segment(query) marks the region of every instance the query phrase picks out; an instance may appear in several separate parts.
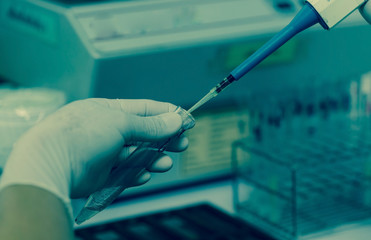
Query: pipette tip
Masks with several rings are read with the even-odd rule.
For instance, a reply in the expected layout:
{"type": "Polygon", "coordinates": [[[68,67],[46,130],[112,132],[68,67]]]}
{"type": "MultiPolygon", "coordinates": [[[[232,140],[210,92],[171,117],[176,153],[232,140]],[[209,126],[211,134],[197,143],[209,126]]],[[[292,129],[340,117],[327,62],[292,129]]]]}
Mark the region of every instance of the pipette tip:
{"type": "Polygon", "coordinates": [[[223,81],[222,81],[209,91],[209,93],[207,94],[200,100],[189,109],[188,112],[191,113],[200,107],[211,99],[215,97],[222,91],[227,87],[234,81],[237,80],[231,75],[229,75],[229,76],[223,79],[223,81]]]}
{"type": "Polygon", "coordinates": [[[211,99],[218,95],[217,90],[216,92],[216,88],[214,88],[200,100],[189,109],[188,112],[191,113],[200,107],[211,99]]]}

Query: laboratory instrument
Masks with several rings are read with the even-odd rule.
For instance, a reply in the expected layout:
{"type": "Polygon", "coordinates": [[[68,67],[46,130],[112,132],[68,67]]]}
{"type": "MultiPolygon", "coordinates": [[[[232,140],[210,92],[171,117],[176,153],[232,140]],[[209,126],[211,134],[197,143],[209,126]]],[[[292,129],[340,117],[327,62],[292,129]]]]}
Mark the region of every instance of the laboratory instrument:
{"type": "Polygon", "coordinates": [[[297,34],[306,29],[318,23],[320,23],[324,29],[329,29],[333,27],[349,15],[369,0],[335,0],[331,1],[315,0],[308,0],[301,10],[289,24],[264,45],[237,67],[222,81],[209,91],[202,99],[189,109],[189,112],[192,112],[208,101],[216,96],[233,82],[238,80],[242,77],[275,51],[297,34]]]}
{"type": "Polygon", "coordinates": [[[75,220],[78,225],[94,216],[105,208],[111,203],[128,187],[127,184],[131,183],[145,172],[146,167],[151,165],[154,161],[158,159],[158,153],[162,153],[174,140],[178,139],[181,134],[195,125],[195,119],[187,111],[179,107],[174,111],[182,117],[182,126],[178,134],[163,143],[143,143],[136,148],[122,164],[113,170],[105,186],[100,190],[90,195],[85,205],[75,220]],[[152,149],[157,149],[156,152],[150,151],[152,149]]]}
{"type": "MultiPolygon", "coordinates": [[[[275,33],[282,29],[302,6],[302,0],[285,0],[289,7],[284,8],[276,5],[279,1],[265,0],[207,0],[105,1],[88,0],[84,1],[50,0],[45,1],[35,0],[20,1],[2,0],[0,6],[0,74],[1,78],[26,86],[43,86],[59,89],[66,92],[68,101],[92,97],[119,98],[146,98],[177,103],[182,106],[188,106],[193,103],[195,95],[201,96],[215,79],[223,79],[226,73],[238,65],[275,33]],[[159,83],[151,79],[162,79],[159,83]],[[193,88],[197,82],[198,88],[193,88]]],[[[354,60],[353,53],[363,52],[365,56],[371,55],[371,49],[366,47],[371,36],[369,26],[359,14],[355,13],[340,25],[337,30],[324,34],[316,27],[292,40],[261,65],[270,67],[249,73],[250,82],[239,83],[241,89],[246,87],[252,90],[262,87],[271,87],[266,81],[272,82],[271,76],[280,76],[280,84],[291,84],[307,75],[308,66],[311,66],[311,73],[334,78],[353,71],[357,73],[366,72],[369,65],[366,61],[354,60]],[[347,72],[340,73],[332,65],[347,72]],[[353,37],[362,34],[362,39],[353,37]],[[353,59],[347,62],[340,59],[353,59]]],[[[236,97],[236,90],[232,93],[226,92],[217,99],[224,100],[236,97]]]]}

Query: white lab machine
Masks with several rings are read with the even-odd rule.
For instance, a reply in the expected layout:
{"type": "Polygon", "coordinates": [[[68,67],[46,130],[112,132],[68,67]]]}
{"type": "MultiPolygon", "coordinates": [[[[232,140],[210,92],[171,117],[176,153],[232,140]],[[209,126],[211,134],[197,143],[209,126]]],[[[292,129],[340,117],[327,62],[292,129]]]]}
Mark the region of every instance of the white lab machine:
{"type": "MultiPolygon", "coordinates": [[[[211,86],[222,78],[230,70],[290,21],[298,9],[301,1],[245,0],[232,0],[228,1],[216,0],[192,1],[168,0],[144,1],[50,1],[40,0],[17,1],[3,0],[0,6],[0,48],[2,55],[0,59],[0,77],[27,86],[50,86],[66,91],[70,100],[91,97],[148,98],[172,102],[188,107],[211,86]]],[[[328,76],[333,78],[354,73],[367,72],[370,66],[364,57],[369,55],[367,45],[370,32],[367,25],[356,12],[354,15],[329,32],[318,29],[309,30],[293,40],[290,46],[280,51],[265,63],[271,67],[257,69],[239,83],[240,87],[226,93],[219,97],[220,101],[244,93],[251,88],[267,87],[273,83],[284,84],[296,81],[307,75],[309,68],[312,76],[328,76]],[[353,38],[357,35],[364,35],[364,38],[353,38]]]]}

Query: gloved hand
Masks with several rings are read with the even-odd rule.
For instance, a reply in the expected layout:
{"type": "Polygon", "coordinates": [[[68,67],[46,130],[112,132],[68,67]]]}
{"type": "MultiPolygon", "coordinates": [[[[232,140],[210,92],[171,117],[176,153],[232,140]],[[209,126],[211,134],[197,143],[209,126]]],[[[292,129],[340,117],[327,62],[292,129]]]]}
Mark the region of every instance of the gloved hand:
{"type": "Polygon", "coordinates": [[[367,3],[363,5],[360,9],[361,14],[365,19],[367,22],[371,24],[371,1],[368,1],[367,3]]]}
{"type": "MultiPolygon", "coordinates": [[[[25,133],[16,143],[12,152],[6,164],[0,183],[0,188],[17,184],[33,185],[47,190],[55,194],[69,206],[70,198],[87,196],[103,186],[113,168],[129,155],[131,147],[124,147],[135,143],[164,141],[178,132],[182,124],[180,116],[173,112],[177,107],[168,103],[157,102],[149,100],[129,100],[87,99],[70,103],[45,119],[25,133]]],[[[148,170],[161,172],[170,169],[173,161],[164,153],[148,170]]],[[[187,148],[188,141],[184,136],[170,146],[170,151],[181,151],[187,148]]],[[[150,177],[146,173],[134,182],[129,184],[133,186],[145,183],[150,177]]]]}

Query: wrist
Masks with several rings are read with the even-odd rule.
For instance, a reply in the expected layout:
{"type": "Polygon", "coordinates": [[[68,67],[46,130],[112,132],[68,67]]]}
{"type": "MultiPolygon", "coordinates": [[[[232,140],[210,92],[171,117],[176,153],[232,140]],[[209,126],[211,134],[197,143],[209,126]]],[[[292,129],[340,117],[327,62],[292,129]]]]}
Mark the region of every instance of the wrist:
{"type": "Polygon", "coordinates": [[[9,186],[20,185],[34,186],[45,190],[51,193],[63,202],[67,208],[70,208],[69,188],[70,178],[70,172],[65,170],[68,169],[68,161],[62,161],[56,157],[58,157],[58,153],[57,148],[51,148],[57,151],[43,151],[49,148],[48,144],[53,144],[50,142],[43,142],[39,139],[31,138],[26,133],[15,145],[8,159],[1,177],[0,185],[0,189],[3,189],[9,186]]]}
{"type": "Polygon", "coordinates": [[[64,204],[53,194],[38,187],[21,185],[16,185],[3,188],[0,195],[0,221],[0,239],[73,239],[73,227],[72,223],[68,218],[68,209],[66,209],[64,204]]]}

